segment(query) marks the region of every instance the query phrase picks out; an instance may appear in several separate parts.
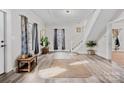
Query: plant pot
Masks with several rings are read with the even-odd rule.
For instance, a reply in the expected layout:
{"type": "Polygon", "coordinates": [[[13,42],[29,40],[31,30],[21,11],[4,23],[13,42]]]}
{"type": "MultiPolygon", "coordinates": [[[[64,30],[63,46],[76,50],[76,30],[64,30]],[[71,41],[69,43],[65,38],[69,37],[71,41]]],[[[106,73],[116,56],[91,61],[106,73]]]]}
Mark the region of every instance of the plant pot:
{"type": "Polygon", "coordinates": [[[95,50],[87,50],[88,54],[93,55],[95,55],[95,50]]]}
{"type": "Polygon", "coordinates": [[[42,54],[47,54],[49,52],[49,48],[48,47],[44,47],[43,49],[42,47],[42,54]]]}

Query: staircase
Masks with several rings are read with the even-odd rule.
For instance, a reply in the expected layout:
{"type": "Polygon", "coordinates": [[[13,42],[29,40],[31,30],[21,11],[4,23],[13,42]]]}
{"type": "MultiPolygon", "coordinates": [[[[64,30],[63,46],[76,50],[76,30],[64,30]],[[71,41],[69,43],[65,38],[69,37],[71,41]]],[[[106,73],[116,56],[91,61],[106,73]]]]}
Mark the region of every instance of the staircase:
{"type": "Polygon", "coordinates": [[[90,33],[91,30],[94,24],[97,19],[97,17],[98,17],[101,10],[98,10],[94,11],[94,12],[92,16],[91,15],[86,25],[85,29],[85,33],[83,33],[84,35],[82,36],[84,36],[81,41],[77,44],[75,44],[77,45],[72,48],[72,52],[74,52],[82,54],[83,52],[83,54],[86,53],[86,47],[85,49],[86,45],[85,47],[85,41],[90,33]]]}
{"type": "Polygon", "coordinates": [[[72,51],[78,49],[79,45],[80,47],[83,42],[83,40],[82,40],[72,48],[72,51]]]}

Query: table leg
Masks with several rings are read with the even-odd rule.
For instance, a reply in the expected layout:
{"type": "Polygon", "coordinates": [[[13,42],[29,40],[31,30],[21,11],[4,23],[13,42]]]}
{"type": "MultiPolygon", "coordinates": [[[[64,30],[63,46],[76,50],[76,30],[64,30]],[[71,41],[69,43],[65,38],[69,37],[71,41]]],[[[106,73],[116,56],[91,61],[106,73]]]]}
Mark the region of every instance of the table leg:
{"type": "Polygon", "coordinates": [[[28,62],[28,72],[31,72],[31,64],[32,63],[28,62]]]}
{"type": "Polygon", "coordinates": [[[37,55],[36,57],[36,66],[37,64],[37,55]]]}
{"type": "Polygon", "coordinates": [[[19,73],[20,66],[20,62],[18,60],[17,62],[17,72],[19,73]]]}

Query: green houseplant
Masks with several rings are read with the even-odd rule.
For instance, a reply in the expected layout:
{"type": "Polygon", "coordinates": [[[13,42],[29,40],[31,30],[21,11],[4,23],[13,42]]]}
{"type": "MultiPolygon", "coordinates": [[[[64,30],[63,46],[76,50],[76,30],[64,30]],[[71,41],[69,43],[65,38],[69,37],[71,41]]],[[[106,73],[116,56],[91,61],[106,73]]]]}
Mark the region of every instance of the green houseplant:
{"type": "Polygon", "coordinates": [[[42,36],[41,40],[39,41],[41,41],[40,44],[42,46],[43,46],[42,50],[42,54],[47,54],[49,51],[49,47],[48,47],[50,43],[48,40],[48,37],[46,36],[42,36]]]}
{"type": "Polygon", "coordinates": [[[93,48],[98,44],[94,41],[88,41],[86,44],[86,45],[89,49],[88,50],[88,54],[95,54],[95,50],[93,48]]]}

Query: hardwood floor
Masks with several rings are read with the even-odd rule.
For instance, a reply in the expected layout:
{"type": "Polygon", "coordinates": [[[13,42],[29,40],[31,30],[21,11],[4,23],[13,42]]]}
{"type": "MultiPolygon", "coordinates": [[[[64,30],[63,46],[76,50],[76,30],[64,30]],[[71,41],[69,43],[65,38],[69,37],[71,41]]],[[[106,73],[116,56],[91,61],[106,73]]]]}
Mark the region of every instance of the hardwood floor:
{"type": "MultiPolygon", "coordinates": [[[[96,55],[81,55],[73,53],[59,52],[57,53],[52,53],[45,55],[40,56],[38,59],[38,64],[37,66],[32,72],[28,73],[17,73],[11,72],[3,76],[0,76],[0,82],[3,83],[123,83],[124,81],[124,68],[119,66],[116,62],[110,62],[96,55]],[[56,70],[59,72],[56,72],[53,68],[51,71],[51,65],[53,65],[53,62],[55,59],[73,60],[73,64],[82,65],[89,71],[90,75],[87,77],[81,77],[77,78],[76,76],[72,78],[66,78],[69,76],[63,77],[57,77],[54,75],[59,75],[61,71],[61,74],[63,70],[59,69],[56,70]],[[45,72],[47,73],[42,72],[41,74],[40,71],[41,70],[47,71],[45,72]],[[48,77],[43,77],[43,76],[47,76],[48,77]]],[[[76,71],[80,71],[82,74],[82,72],[83,71],[74,69],[76,71]]],[[[67,67],[66,69],[68,69],[68,67],[69,66],[64,66],[67,67]]],[[[72,71],[71,75],[73,73],[72,71]]],[[[67,72],[66,75],[68,75],[67,72]]]]}
{"type": "Polygon", "coordinates": [[[116,62],[116,63],[122,67],[124,67],[124,52],[118,51],[113,51],[112,54],[112,60],[116,62]]]}

